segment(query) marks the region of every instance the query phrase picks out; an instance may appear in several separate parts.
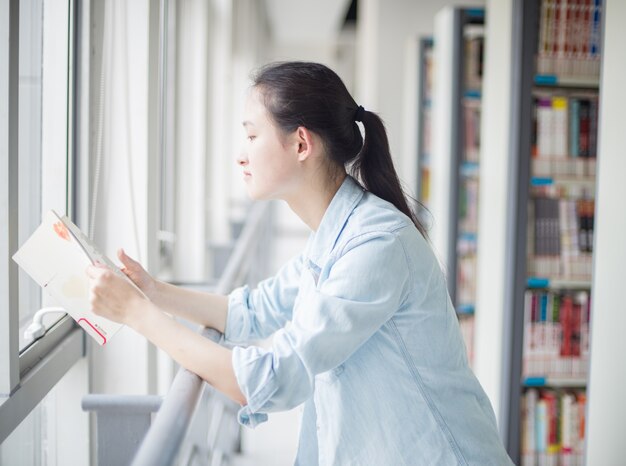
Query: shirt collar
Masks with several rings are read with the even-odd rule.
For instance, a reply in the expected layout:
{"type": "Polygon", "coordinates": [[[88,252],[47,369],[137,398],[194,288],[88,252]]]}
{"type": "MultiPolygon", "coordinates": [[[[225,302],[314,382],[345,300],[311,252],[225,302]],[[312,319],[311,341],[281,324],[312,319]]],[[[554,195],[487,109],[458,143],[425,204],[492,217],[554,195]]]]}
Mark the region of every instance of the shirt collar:
{"type": "Polygon", "coordinates": [[[326,210],[318,227],[317,231],[313,232],[307,250],[308,259],[320,268],[322,262],[328,255],[334,246],[350,215],[363,196],[364,190],[351,175],[347,175],[326,210]]]}

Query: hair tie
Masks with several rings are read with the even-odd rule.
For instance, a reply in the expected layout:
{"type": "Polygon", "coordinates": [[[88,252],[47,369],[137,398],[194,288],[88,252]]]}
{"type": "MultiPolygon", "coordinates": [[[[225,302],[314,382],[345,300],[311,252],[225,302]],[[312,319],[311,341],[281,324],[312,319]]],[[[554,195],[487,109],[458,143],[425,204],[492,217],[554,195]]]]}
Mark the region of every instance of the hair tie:
{"type": "Polygon", "coordinates": [[[354,116],[354,120],[357,122],[362,122],[365,113],[365,109],[361,106],[359,105],[356,110],[354,116]]]}

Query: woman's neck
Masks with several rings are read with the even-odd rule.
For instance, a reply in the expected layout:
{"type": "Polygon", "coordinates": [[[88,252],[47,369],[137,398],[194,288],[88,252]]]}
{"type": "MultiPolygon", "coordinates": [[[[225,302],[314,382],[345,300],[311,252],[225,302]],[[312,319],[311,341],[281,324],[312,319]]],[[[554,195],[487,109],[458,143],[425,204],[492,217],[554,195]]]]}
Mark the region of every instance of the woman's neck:
{"type": "Polygon", "coordinates": [[[338,176],[324,179],[319,179],[319,177],[313,177],[303,184],[295,195],[286,200],[291,209],[313,231],[317,230],[326,211],[332,200],[346,177],[346,173],[342,173],[338,176]]]}

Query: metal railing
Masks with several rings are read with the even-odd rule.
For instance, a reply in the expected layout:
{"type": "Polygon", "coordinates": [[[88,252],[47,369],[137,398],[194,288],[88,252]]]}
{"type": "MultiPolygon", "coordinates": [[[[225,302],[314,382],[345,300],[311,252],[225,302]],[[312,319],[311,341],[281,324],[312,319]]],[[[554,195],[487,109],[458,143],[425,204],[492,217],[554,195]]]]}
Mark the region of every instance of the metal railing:
{"type": "MultiPolygon", "coordinates": [[[[223,459],[237,448],[239,428],[235,418],[238,405],[222,396],[195,374],[181,367],[176,376],[171,387],[143,440],[132,462],[134,466],[147,466],[181,464],[203,464],[220,465],[223,459]],[[185,437],[192,439],[185,444],[185,437]]],[[[271,203],[256,203],[250,211],[247,219],[217,285],[211,292],[226,295],[235,287],[245,283],[254,284],[261,278],[260,274],[266,270],[271,252],[271,203]]],[[[216,341],[222,340],[222,335],[217,331],[205,328],[201,331],[203,335],[216,341]]]]}

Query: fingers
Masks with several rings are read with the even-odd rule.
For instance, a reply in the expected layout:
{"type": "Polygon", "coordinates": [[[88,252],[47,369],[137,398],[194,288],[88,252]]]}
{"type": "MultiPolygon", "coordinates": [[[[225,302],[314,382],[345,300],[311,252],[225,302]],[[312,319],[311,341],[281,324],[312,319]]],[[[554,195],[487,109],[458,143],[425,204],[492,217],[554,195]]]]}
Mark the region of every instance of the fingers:
{"type": "Polygon", "coordinates": [[[89,265],[85,270],[85,272],[89,278],[94,279],[95,279],[100,276],[101,272],[100,268],[94,265],[89,265]]]}
{"type": "Polygon", "coordinates": [[[104,265],[96,261],[96,264],[88,266],[85,270],[85,272],[89,278],[93,279],[97,279],[101,277],[106,278],[113,273],[104,265]]]}
{"type": "Polygon", "coordinates": [[[89,300],[90,302],[91,308],[90,311],[97,315],[101,315],[102,300],[101,299],[99,295],[92,289],[89,294],[90,296],[89,300]]]}
{"type": "Polygon", "coordinates": [[[136,262],[126,254],[123,248],[119,248],[117,252],[118,257],[125,267],[128,267],[136,262]]]}

